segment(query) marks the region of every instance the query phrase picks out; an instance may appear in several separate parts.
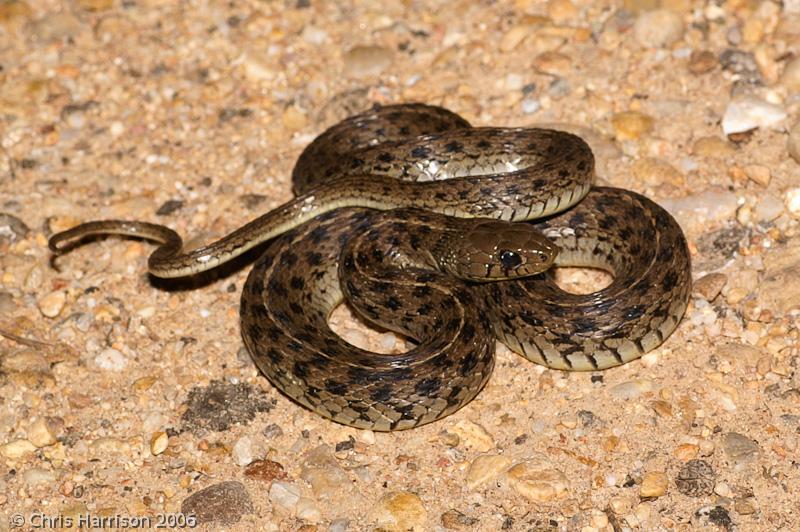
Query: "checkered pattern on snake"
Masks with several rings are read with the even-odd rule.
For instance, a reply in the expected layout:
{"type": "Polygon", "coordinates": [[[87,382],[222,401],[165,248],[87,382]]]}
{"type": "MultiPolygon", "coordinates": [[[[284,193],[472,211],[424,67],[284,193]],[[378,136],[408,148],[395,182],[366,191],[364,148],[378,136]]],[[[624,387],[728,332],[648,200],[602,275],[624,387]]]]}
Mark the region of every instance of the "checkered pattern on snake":
{"type": "Polygon", "coordinates": [[[691,285],[689,252],[683,233],[673,218],[655,203],[632,191],[592,186],[595,165],[588,145],[579,137],[559,131],[528,128],[473,128],[459,116],[439,107],[411,104],[380,107],[342,121],[322,134],[302,153],[292,174],[296,198],[209,245],[183,254],[181,238],[166,227],[142,222],[110,221],[88,222],[51,238],[51,249],[62,252],[63,243],[89,234],[113,233],[145,237],[163,243],[149,259],[149,270],[159,277],[176,277],[210,269],[268,240],[273,240],[251,270],[243,291],[240,309],[243,339],[259,368],[284,394],[321,415],[346,425],[384,431],[410,428],[442,418],[464,406],[480,391],[492,373],[495,337],[534,362],[563,370],[598,370],[628,362],[657,347],[674,331],[686,308],[691,285]],[[328,327],[328,315],[344,298],[366,320],[410,337],[417,346],[400,355],[377,355],[350,345],[328,327]],[[537,273],[552,264],[603,268],[615,277],[610,286],[588,295],[567,294],[556,285],[551,270],[537,273]],[[462,238],[485,218],[501,220],[476,236],[462,238]],[[529,241],[544,248],[527,253],[507,242],[529,241]],[[541,261],[538,269],[515,271],[524,262],[541,261]],[[533,227],[553,242],[537,240],[533,227]],[[541,218],[545,220],[528,224],[509,223],[541,218]]]}

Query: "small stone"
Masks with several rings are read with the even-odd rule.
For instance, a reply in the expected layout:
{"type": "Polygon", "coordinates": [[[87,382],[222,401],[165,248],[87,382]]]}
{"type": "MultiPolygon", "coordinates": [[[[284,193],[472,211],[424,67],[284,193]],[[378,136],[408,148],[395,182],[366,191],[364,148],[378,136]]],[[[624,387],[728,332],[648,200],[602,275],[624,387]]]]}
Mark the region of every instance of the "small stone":
{"type": "Polygon", "coordinates": [[[755,513],[757,509],[754,498],[752,497],[737,500],[734,504],[734,508],[737,513],[741,515],[750,515],[755,513]]]}
{"type": "Polygon", "coordinates": [[[301,498],[300,488],[291,482],[275,481],[271,485],[269,492],[269,499],[272,504],[293,515],[294,515],[301,498]]]}
{"type": "Polygon", "coordinates": [[[444,430],[439,433],[439,438],[442,443],[449,447],[457,447],[461,440],[458,434],[444,430]]]}
{"type": "Polygon", "coordinates": [[[182,208],[185,203],[181,200],[171,199],[162,204],[156,211],[156,216],[164,216],[172,214],[182,208]]]}
{"type": "Polygon", "coordinates": [[[569,481],[564,473],[542,462],[532,461],[527,461],[518,464],[509,469],[507,474],[510,485],[522,496],[536,503],[542,503],[564,499],[569,495],[569,481]]]}
{"type": "Polygon", "coordinates": [[[61,290],[51,292],[38,300],[37,304],[40,311],[45,317],[54,318],[60,314],[65,305],[66,299],[66,293],[61,290]]]}
{"type": "Polygon", "coordinates": [[[317,523],[321,521],[322,517],[321,512],[316,502],[309,498],[305,497],[301,497],[296,506],[296,518],[312,523],[317,523]]]}
{"type": "Polygon", "coordinates": [[[644,393],[652,392],[654,389],[654,385],[652,381],[644,379],[638,379],[636,380],[623,382],[612,387],[609,391],[610,395],[617,399],[626,400],[631,400],[636,399],[644,393]]]}
{"type": "Polygon", "coordinates": [[[787,114],[784,108],[776,104],[770,103],[752,96],[746,96],[729,102],[722,119],[722,128],[725,135],[746,132],[756,128],[765,128],[777,125],[787,118],[787,114]]]}
{"type": "Polygon", "coordinates": [[[34,486],[42,484],[51,484],[55,482],[56,478],[55,472],[36,467],[27,470],[23,473],[22,477],[25,483],[30,486],[34,486]]]}
{"type": "Polygon", "coordinates": [[[759,450],[758,445],[749,438],[738,433],[730,432],[725,434],[722,440],[722,444],[724,452],[733,463],[736,469],[740,469],[754,460],[759,450]]]}
{"type": "Polygon", "coordinates": [[[641,45],[646,47],[663,48],[670,46],[682,38],[684,31],[684,26],[682,18],[674,12],[664,9],[659,9],[641,13],[634,24],[634,37],[641,45]]]}
{"type": "Polygon", "coordinates": [[[471,527],[478,523],[479,519],[470,517],[459,511],[451,508],[442,514],[440,520],[443,527],[450,530],[458,530],[471,527]]]}
{"type": "Polygon", "coordinates": [[[716,476],[712,466],[705,461],[700,459],[694,459],[688,461],[680,470],[675,481],[678,491],[685,495],[692,497],[703,497],[711,494],[713,490],[716,476]]]}
{"type": "Polygon", "coordinates": [[[711,71],[718,65],[718,61],[716,55],[709,51],[705,50],[694,50],[691,54],[688,65],[688,70],[695,75],[703,74],[711,71]]]}
{"type": "Polygon", "coordinates": [[[569,56],[560,52],[554,51],[546,51],[535,57],[533,61],[533,67],[540,72],[556,76],[564,76],[570,72],[574,63],[573,59],[569,56]]]}
{"type": "Polygon", "coordinates": [[[185,499],[181,505],[181,513],[185,515],[196,514],[197,524],[216,523],[223,525],[232,525],[240,521],[243,515],[255,513],[254,506],[243,484],[235,481],[228,481],[209,486],[193,494],[185,499]]]}
{"type": "Polygon", "coordinates": [[[415,494],[408,492],[390,492],[383,496],[377,503],[370,513],[370,519],[380,527],[389,531],[404,532],[411,530],[416,531],[424,531],[427,518],[427,512],[420,498],[415,494]]]}
{"type": "Polygon", "coordinates": [[[674,456],[680,460],[685,462],[690,460],[696,457],[699,451],[699,446],[695,444],[685,443],[676,447],[674,452],[674,456]]]}
{"type": "Polygon", "coordinates": [[[800,122],[799,122],[793,126],[789,133],[787,144],[787,149],[790,156],[800,165],[800,122]]]}
{"type": "Polygon", "coordinates": [[[493,437],[488,433],[484,427],[468,420],[460,420],[449,430],[458,435],[467,447],[470,447],[479,452],[487,452],[495,447],[495,443],[493,437]]]}
{"type": "Polygon", "coordinates": [[[255,458],[252,438],[248,436],[243,436],[236,441],[232,449],[232,454],[234,461],[238,466],[243,467],[251,463],[255,458]]]}
{"type": "Polygon", "coordinates": [[[255,460],[248,465],[244,473],[247,477],[263,481],[271,482],[276,479],[280,480],[285,479],[287,475],[282,464],[271,460],[255,460]]]}
{"type": "Polygon", "coordinates": [[[710,273],[693,282],[693,292],[709,302],[713,301],[719,294],[727,282],[728,276],[722,273],[710,273]]]}
{"type": "Polygon", "coordinates": [[[781,84],[789,91],[795,93],[800,93],[800,57],[797,57],[786,64],[786,65],[780,79],[781,84]]]}
{"type": "Polygon", "coordinates": [[[349,76],[361,78],[379,75],[386,68],[392,64],[394,54],[388,49],[378,46],[355,46],[346,52],[343,57],[345,74],[349,76]]]}
{"type": "Polygon", "coordinates": [[[684,183],[684,177],[680,172],[667,162],[658,159],[646,157],[638,160],[632,165],[632,171],[635,178],[639,181],[651,186],[657,186],[665,184],[670,184],[676,186],[682,186],[684,183]]]}
{"type": "Polygon", "coordinates": [[[732,156],[736,151],[734,147],[731,143],[716,136],[708,136],[697,139],[693,145],[692,150],[694,154],[702,157],[721,158],[732,156]]]}
{"type": "Polygon", "coordinates": [[[511,465],[511,459],[502,455],[480,455],[472,461],[467,472],[467,486],[471,491],[488,481],[498,476],[501,472],[506,470],[511,465]]]}
{"type": "Polygon", "coordinates": [[[56,435],[51,428],[50,423],[44,418],[40,417],[30,425],[27,431],[27,439],[38,448],[47,447],[56,443],[56,435]]]}
{"type": "Polygon", "coordinates": [[[11,241],[21,240],[28,236],[30,230],[26,224],[20,219],[8,213],[0,213],[0,243],[4,240],[11,241]]]}
{"type": "Polygon", "coordinates": [[[787,208],[790,213],[796,216],[800,217],[800,187],[798,188],[793,188],[786,191],[785,196],[785,203],[787,208]]]}
{"type": "Polygon", "coordinates": [[[645,498],[654,498],[659,497],[665,494],[668,486],[668,480],[667,475],[663,472],[655,471],[646,473],[644,474],[640,488],[640,497],[645,498]]]}
{"type": "Polygon", "coordinates": [[[75,37],[83,31],[85,27],[81,21],[66,10],[61,12],[51,12],[35,22],[33,26],[34,34],[40,39],[44,41],[57,41],[75,37]]]}
{"type": "Polygon", "coordinates": [[[773,194],[765,193],[760,195],[758,202],[754,211],[754,214],[758,222],[769,222],[774,220],[783,214],[785,210],[784,202],[773,194]]]}
{"type": "Polygon", "coordinates": [[[160,431],[153,434],[150,440],[150,449],[151,453],[155,456],[162,454],[167,448],[169,439],[167,433],[163,431],[160,431]]]}
{"type": "Polygon", "coordinates": [[[759,165],[749,165],[744,167],[744,171],[749,179],[763,187],[767,187],[771,180],[771,174],[770,170],[767,166],[759,165]]]}
{"type": "Polygon", "coordinates": [[[575,18],[578,14],[578,11],[574,4],[569,0],[550,0],[547,5],[547,14],[552,20],[558,24],[561,24],[575,18]]]}
{"type": "MultiPolygon", "coordinates": [[[[800,237],[793,237],[792,239],[778,246],[773,246],[764,257],[764,269],[756,290],[756,304],[762,309],[781,315],[789,314],[800,307],[800,283],[796,282],[800,275],[800,237]]],[[[800,189],[796,189],[798,193],[798,201],[800,204],[800,189]]]]}
{"type": "Polygon", "coordinates": [[[652,117],[638,111],[626,111],[615,114],[612,118],[612,124],[615,130],[616,136],[619,140],[635,140],[648,133],[653,129],[654,121],[652,117]]]}
{"type": "Polygon", "coordinates": [[[282,118],[283,125],[288,129],[292,131],[300,130],[306,126],[308,122],[308,118],[307,113],[296,105],[292,105],[285,109],[282,118]]]}
{"type": "Polygon", "coordinates": [[[103,369],[111,371],[121,371],[127,367],[128,362],[123,353],[116,349],[112,348],[108,348],[97,355],[94,359],[97,366],[103,369]]]}
{"type": "Polygon", "coordinates": [[[332,520],[328,528],[328,532],[345,532],[348,530],[350,523],[349,519],[343,518],[338,518],[333,520],[332,520]]]}
{"type": "Polygon", "coordinates": [[[1,455],[9,459],[18,459],[28,454],[34,453],[37,448],[33,443],[25,439],[17,439],[0,446],[0,455],[1,455]]]}

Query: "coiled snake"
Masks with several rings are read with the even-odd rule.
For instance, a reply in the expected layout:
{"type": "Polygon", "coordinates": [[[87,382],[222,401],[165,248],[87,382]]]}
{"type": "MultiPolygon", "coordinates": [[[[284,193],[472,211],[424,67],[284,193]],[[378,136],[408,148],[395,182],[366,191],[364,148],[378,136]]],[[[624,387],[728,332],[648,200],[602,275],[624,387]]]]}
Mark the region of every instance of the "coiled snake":
{"type": "Polygon", "coordinates": [[[340,122],[315,139],[301,155],[292,174],[296,198],[209,245],[183,254],[180,236],[163,226],[141,222],[111,221],[89,222],[51,237],[50,248],[62,253],[64,244],[90,234],[119,234],[142,237],[162,243],[149,258],[149,272],[160,277],[178,277],[213,268],[268,240],[273,240],[250,272],[242,294],[240,314],[243,339],[258,366],[274,385],[299,403],[338,423],[377,430],[397,430],[421,425],[449,415],[469,402],[484,386],[493,368],[495,337],[533,362],[564,370],[598,370],[627,362],[658,346],[675,329],[686,308],[691,285],[689,252],[681,228],[667,212],[640,194],[616,188],[591,188],[595,163],[588,145],[576,135],[552,130],[516,128],[472,128],[464,119],[442,108],[418,104],[383,106],[340,122]],[[348,344],[328,327],[328,316],[344,297],[360,315],[377,325],[402,333],[418,343],[410,351],[396,355],[377,355],[348,344]],[[552,264],[603,268],[615,277],[609,286],[586,296],[560,290],[549,268],[552,264]],[[546,218],[535,224],[511,223],[546,218]]]}

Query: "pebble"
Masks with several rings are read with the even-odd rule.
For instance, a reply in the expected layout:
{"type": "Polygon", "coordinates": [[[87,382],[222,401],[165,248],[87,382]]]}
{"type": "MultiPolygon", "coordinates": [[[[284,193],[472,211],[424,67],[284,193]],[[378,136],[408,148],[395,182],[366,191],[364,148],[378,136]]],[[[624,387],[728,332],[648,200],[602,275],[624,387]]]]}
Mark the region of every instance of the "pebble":
{"type": "Polygon", "coordinates": [[[306,497],[301,497],[296,506],[296,514],[297,518],[311,523],[317,523],[321,521],[322,517],[321,511],[315,501],[306,497]]]}
{"type": "Polygon", "coordinates": [[[635,140],[648,133],[653,129],[654,123],[654,119],[648,115],[637,111],[623,111],[613,115],[611,120],[618,140],[635,140]]]}
{"type": "Polygon", "coordinates": [[[771,172],[768,166],[756,165],[746,165],[743,170],[746,176],[752,181],[763,187],[767,187],[771,180],[771,172]]]}
{"type": "Polygon", "coordinates": [[[243,436],[234,443],[232,450],[232,456],[236,464],[241,467],[247,466],[254,460],[255,456],[254,446],[252,438],[248,436],[243,436]]]}
{"type": "Polygon", "coordinates": [[[659,497],[665,494],[668,486],[668,477],[664,472],[656,471],[652,471],[644,474],[640,488],[640,497],[645,498],[652,498],[659,497]]]}
{"type": "Polygon", "coordinates": [[[632,171],[635,178],[641,182],[651,186],[656,186],[664,184],[670,184],[677,187],[684,185],[684,176],[675,168],[665,161],[654,158],[646,157],[636,161],[632,167],[632,171]]]}
{"type": "Polygon", "coordinates": [[[641,13],[634,24],[634,37],[641,45],[647,47],[662,48],[669,47],[683,37],[684,29],[683,19],[678,14],[666,9],[659,9],[641,13]]]}
{"type": "Polygon", "coordinates": [[[731,143],[716,136],[707,136],[697,139],[694,143],[692,149],[692,153],[702,157],[719,158],[723,158],[731,156],[737,152],[731,143]]]}
{"type": "Polygon", "coordinates": [[[710,273],[693,282],[693,292],[707,301],[711,302],[717,297],[726,283],[728,278],[724,273],[710,273]]]}
{"type": "Polygon", "coordinates": [[[800,217],[800,187],[796,188],[793,188],[786,191],[784,198],[785,203],[788,210],[791,214],[800,217]]]}
{"type": "Polygon", "coordinates": [[[678,221],[685,230],[689,229],[700,230],[706,228],[711,223],[733,218],[738,208],[738,200],[736,194],[728,190],[714,188],[681,198],[671,198],[660,200],[659,204],[670,212],[678,221]]]}
{"type": "Polygon", "coordinates": [[[764,257],[764,269],[756,291],[756,303],[761,309],[768,310],[777,315],[785,315],[800,307],[800,285],[797,281],[800,276],[800,237],[794,237],[780,246],[772,247],[764,257]]]}
{"type": "Polygon", "coordinates": [[[780,79],[781,84],[789,91],[795,93],[800,93],[800,57],[797,57],[786,64],[786,65],[780,79]]]}
{"type": "Polygon", "coordinates": [[[311,485],[312,491],[318,499],[330,499],[334,505],[352,503],[352,499],[356,496],[348,476],[340,466],[327,445],[319,445],[306,454],[301,470],[300,477],[311,485]]]}
{"type": "Polygon", "coordinates": [[[768,193],[760,194],[754,213],[757,221],[762,222],[769,222],[774,220],[783,214],[785,210],[784,202],[779,198],[772,194],[768,193]]]}
{"type": "Polygon", "coordinates": [[[9,459],[18,459],[28,454],[35,452],[37,448],[33,443],[25,439],[16,439],[0,446],[0,455],[1,455],[9,459]]]}
{"type": "Polygon", "coordinates": [[[734,504],[734,508],[737,513],[741,515],[750,515],[755,513],[757,509],[754,497],[750,497],[746,498],[737,500],[734,504]]]}
{"type": "Polygon", "coordinates": [[[782,106],[768,102],[752,96],[747,96],[730,101],[723,115],[722,124],[723,134],[728,135],[749,131],[756,128],[765,128],[777,125],[787,118],[787,113],[782,106]]]}
{"type": "Polygon", "coordinates": [[[252,461],[245,469],[244,474],[246,477],[268,482],[271,482],[276,479],[280,480],[285,479],[287,475],[282,464],[276,461],[264,459],[252,461]]]}
{"type": "Polygon", "coordinates": [[[350,520],[346,518],[338,518],[331,521],[330,526],[329,524],[328,532],[346,532],[348,529],[350,524],[350,520]]]}
{"type": "Polygon", "coordinates": [[[359,78],[377,76],[392,64],[394,55],[391,50],[378,46],[366,46],[360,45],[352,48],[345,53],[343,58],[344,62],[344,71],[346,75],[359,78]]]}
{"type": "Polygon", "coordinates": [[[58,290],[49,293],[38,300],[37,305],[42,315],[49,318],[53,318],[58,317],[65,305],[66,301],[66,292],[62,290],[58,290]]]}
{"type": "Polygon", "coordinates": [[[85,26],[78,18],[66,11],[61,12],[51,12],[35,22],[35,35],[40,39],[44,41],[51,41],[62,40],[75,37],[82,32],[85,26]]]}
{"type": "Polygon", "coordinates": [[[385,530],[394,532],[419,531],[425,530],[425,525],[427,518],[427,512],[420,498],[414,493],[401,491],[386,493],[376,504],[370,512],[370,520],[385,530]]]}
{"type": "Polygon", "coordinates": [[[493,437],[486,430],[483,426],[468,420],[461,420],[448,430],[459,436],[465,446],[470,447],[479,452],[487,452],[495,447],[495,442],[493,437]]]}
{"type": "Polygon", "coordinates": [[[502,472],[506,470],[511,464],[511,459],[502,455],[491,455],[487,454],[476,457],[469,466],[466,479],[468,488],[472,490],[495,478],[502,472]]]}
{"type": "Polygon", "coordinates": [[[735,469],[740,470],[748,464],[754,461],[759,450],[758,445],[749,438],[743,435],[733,432],[729,432],[724,435],[722,439],[722,447],[726,455],[732,462],[735,469]]]}
{"type": "Polygon", "coordinates": [[[254,506],[243,484],[236,481],[228,481],[209,486],[187,497],[181,504],[180,510],[183,515],[196,514],[197,524],[216,523],[223,525],[232,525],[240,521],[243,515],[255,513],[254,506]]]}
{"type": "Polygon", "coordinates": [[[128,364],[128,362],[124,354],[118,350],[113,348],[108,348],[97,355],[94,359],[95,363],[99,368],[111,371],[120,371],[126,368],[128,364]]]}
{"type": "Polygon", "coordinates": [[[55,472],[36,467],[35,467],[25,471],[23,474],[23,479],[26,484],[30,486],[41,484],[51,484],[55,482],[56,478],[55,472]]]}
{"type": "Polygon", "coordinates": [[[293,483],[282,481],[273,481],[270,487],[269,494],[269,501],[275,506],[294,516],[301,498],[301,492],[299,487],[293,483]]]}
{"type": "Polygon", "coordinates": [[[34,421],[28,429],[26,434],[29,441],[38,448],[47,447],[56,443],[57,442],[56,435],[52,429],[46,418],[40,417],[34,421]]]}
{"type": "Polygon", "coordinates": [[[709,72],[715,68],[719,63],[715,54],[706,50],[693,50],[690,56],[688,64],[688,69],[692,74],[699,75],[709,72]]]}
{"type": "Polygon", "coordinates": [[[455,509],[450,509],[443,513],[440,518],[440,521],[443,527],[449,530],[458,530],[472,527],[480,521],[477,518],[471,517],[455,509]]]}
{"type": "Polygon", "coordinates": [[[546,51],[535,57],[532,63],[533,67],[540,72],[556,76],[564,76],[570,72],[574,63],[573,59],[569,56],[560,52],[554,51],[546,51]]]}
{"type": "Polygon", "coordinates": [[[636,380],[623,382],[614,386],[609,390],[609,394],[616,399],[627,400],[631,400],[639,398],[644,393],[652,392],[655,387],[652,381],[645,379],[638,379],[636,380]]]}
{"type": "Polygon", "coordinates": [[[0,243],[4,240],[11,241],[22,240],[30,234],[30,230],[26,224],[20,219],[8,213],[0,213],[0,243]]]}
{"type": "Polygon", "coordinates": [[[155,456],[162,454],[166,450],[168,446],[169,439],[167,433],[163,431],[158,431],[153,434],[150,440],[150,452],[155,456]]]}
{"type": "Polygon", "coordinates": [[[800,122],[797,122],[791,129],[788,136],[787,145],[787,149],[790,156],[800,165],[800,122]]]}
{"type": "Polygon", "coordinates": [[[712,466],[706,461],[699,459],[694,459],[688,461],[679,471],[675,481],[678,491],[687,496],[694,497],[703,497],[711,494],[714,488],[716,476],[712,466]]]}
{"type": "Polygon", "coordinates": [[[578,11],[574,4],[569,0],[550,0],[547,5],[547,14],[552,20],[558,24],[561,24],[573,19],[578,15],[578,11]]]}
{"type": "Polygon", "coordinates": [[[536,503],[544,503],[566,498],[569,494],[569,480],[563,472],[554,468],[543,462],[530,460],[520,463],[508,470],[507,475],[510,484],[515,491],[524,497],[536,503]]]}

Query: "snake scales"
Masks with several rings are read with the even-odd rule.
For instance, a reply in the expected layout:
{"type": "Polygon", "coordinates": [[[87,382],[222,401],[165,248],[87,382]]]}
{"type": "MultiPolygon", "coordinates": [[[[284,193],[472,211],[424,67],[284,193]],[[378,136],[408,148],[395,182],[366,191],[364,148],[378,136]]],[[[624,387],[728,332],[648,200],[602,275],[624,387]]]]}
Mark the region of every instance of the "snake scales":
{"type": "Polygon", "coordinates": [[[109,221],[89,222],[51,237],[50,248],[60,254],[74,240],[90,234],[119,234],[142,237],[161,243],[148,260],[149,272],[160,277],[177,277],[211,269],[265,241],[273,240],[249,274],[241,297],[241,335],[258,366],[274,385],[297,402],[338,423],[378,430],[401,430],[440,419],[467,404],[482,389],[493,369],[495,337],[533,362],[564,370],[597,370],[623,364],[658,346],[676,327],[685,310],[690,292],[690,259],[684,235],[672,217],[655,203],[634,192],[614,188],[592,187],[595,163],[589,146],[577,136],[553,130],[513,128],[472,128],[465,120],[443,108],[417,104],[380,107],[345,120],[327,130],[305,149],[292,173],[296,198],[213,243],[184,254],[180,237],[167,227],[143,222],[109,221]],[[328,327],[328,314],[345,298],[358,313],[376,325],[402,333],[418,343],[409,352],[395,355],[377,355],[350,345],[328,327]],[[603,268],[615,277],[608,287],[587,295],[566,294],[554,281],[551,264],[603,268]],[[543,218],[535,224],[510,223],[543,218]]]}

